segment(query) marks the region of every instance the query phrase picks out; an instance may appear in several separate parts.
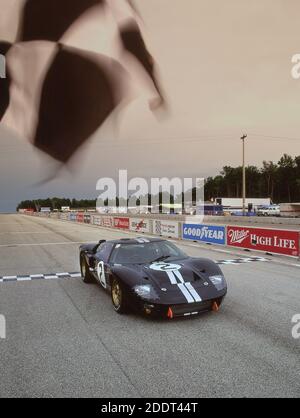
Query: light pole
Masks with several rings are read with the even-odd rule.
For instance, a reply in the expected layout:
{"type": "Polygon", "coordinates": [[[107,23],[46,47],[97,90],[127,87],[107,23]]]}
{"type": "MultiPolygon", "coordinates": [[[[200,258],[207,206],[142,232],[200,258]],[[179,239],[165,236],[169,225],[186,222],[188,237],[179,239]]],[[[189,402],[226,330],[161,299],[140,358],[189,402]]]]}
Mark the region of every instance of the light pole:
{"type": "Polygon", "coordinates": [[[248,136],[244,134],[241,138],[241,139],[243,143],[243,216],[245,216],[246,210],[246,176],[245,159],[245,141],[247,137],[248,136]]]}

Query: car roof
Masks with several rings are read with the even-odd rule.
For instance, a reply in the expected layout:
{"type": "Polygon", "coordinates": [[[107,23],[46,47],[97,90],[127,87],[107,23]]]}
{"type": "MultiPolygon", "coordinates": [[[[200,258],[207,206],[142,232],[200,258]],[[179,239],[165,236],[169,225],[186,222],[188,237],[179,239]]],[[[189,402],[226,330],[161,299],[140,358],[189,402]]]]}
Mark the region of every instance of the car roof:
{"type": "Polygon", "coordinates": [[[159,238],[140,237],[135,238],[124,238],[116,240],[109,240],[105,242],[116,244],[141,244],[153,242],[161,242],[165,241],[165,239],[159,238]]]}

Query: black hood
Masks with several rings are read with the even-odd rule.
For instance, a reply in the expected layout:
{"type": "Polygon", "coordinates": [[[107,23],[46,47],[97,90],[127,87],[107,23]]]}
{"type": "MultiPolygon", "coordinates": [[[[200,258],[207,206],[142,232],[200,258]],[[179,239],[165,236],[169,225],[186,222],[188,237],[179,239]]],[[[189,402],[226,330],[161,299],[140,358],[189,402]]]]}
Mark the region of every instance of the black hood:
{"type": "Polygon", "coordinates": [[[162,302],[170,303],[170,299],[174,303],[186,303],[186,298],[179,288],[182,284],[190,286],[198,293],[202,300],[211,299],[216,293],[216,289],[209,277],[212,275],[221,275],[222,273],[219,267],[210,260],[187,258],[187,259],[165,262],[152,263],[141,265],[135,264],[131,264],[113,267],[113,271],[127,283],[127,285],[132,287],[137,285],[150,283],[158,294],[162,302]]]}

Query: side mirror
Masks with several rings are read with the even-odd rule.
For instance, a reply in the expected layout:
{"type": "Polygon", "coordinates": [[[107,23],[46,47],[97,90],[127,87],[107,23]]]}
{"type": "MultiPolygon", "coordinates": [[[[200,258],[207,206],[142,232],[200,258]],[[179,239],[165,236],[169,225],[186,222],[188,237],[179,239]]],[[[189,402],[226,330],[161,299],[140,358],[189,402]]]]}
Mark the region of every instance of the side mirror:
{"type": "Polygon", "coordinates": [[[93,248],[93,253],[95,254],[97,251],[99,247],[102,243],[106,242],[106,240],[100,240],[97,245],[93,248]]]}

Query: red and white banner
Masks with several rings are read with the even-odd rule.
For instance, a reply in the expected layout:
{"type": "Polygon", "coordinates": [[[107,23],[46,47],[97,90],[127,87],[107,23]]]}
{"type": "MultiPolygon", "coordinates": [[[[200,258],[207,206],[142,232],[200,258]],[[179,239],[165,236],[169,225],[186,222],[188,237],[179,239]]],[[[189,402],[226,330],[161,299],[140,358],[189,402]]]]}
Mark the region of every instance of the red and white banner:
{"type": "Polygon", "coordinates": [[[32,209],[25,209],[24,212],[25,214],[30,215],[34,215],[35,213],[36,212],[32,209]]]}
{"type": "Polygon", "coordinates": [[[123,218],[115,217],[114,220],[114,227],[119,229],[128,230],[129,230],[130,226],[129,218],[123,218]]]}
{"type": "Polygon", "coordinates": [[[143,219],[134,218],[130,219],[130,230],[135,232],[146,233],[150,233],[150,228],[151,230],[150,224],[150,220],[148,219],[143,219]]]}
{"type": "Polygon", "coordinates": [[[84,213],[77,213],[76,218],[76,222],[83,223],[84,221],[84,213]]]}
{"type": "Polygon", "coordinates": [[[101,221],[101,226],[107,228],[112,228],[114,227],[114,223],[113,218],[114,217],[104,216],[101,221]]]}
{"type": "Polygon", "coordinates": [[[299,232],[294,231],[266,229],[246,227],[227,226],[227,245],[237,247],[267,252],[293,256],[299,256],[299,232]]]}

